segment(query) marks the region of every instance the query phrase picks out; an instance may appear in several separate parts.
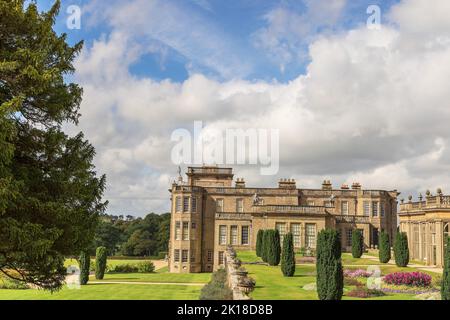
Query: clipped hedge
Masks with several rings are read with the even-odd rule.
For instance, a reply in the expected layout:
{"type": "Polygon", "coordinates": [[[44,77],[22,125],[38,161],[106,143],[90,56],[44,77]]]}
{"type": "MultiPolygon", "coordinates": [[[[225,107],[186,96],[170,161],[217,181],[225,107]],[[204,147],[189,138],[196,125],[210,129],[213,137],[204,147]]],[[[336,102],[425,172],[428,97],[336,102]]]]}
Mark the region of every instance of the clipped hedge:
{"type": "Polygon", "coordinates": [[[90,256],[87,251],[82,251],[79,258],[80,276],[80,285],[85,285],[87,284],[89,280],[90,264],[90,256]]]}
{"type": "Polygon", "coordinates": [[[257,234],[256,247],[256,254],[259,258],[260,257],[262,256],[263,246],[263,240],[264,230],[260,229],[257,234]]]}
{"type": "Polygon", "coordinates": [[[352,254],[353,258],[359,258],[362,256],[364,249],[364,241],[363,236],[360,230],[356,229],[355,228],[352,232],[352,254]]]}
{"type": "Polygon", "coordinates": [[[391,253],[389,236],[386,232],[382,231],[380,234],[379,241],[379,261],[382,263],[386,263],[390,261],[391,257],[391,253]]]}
{"type": "Polygon", "coordinates": [[[341,259],[341,246],[340,235],[336,230],[330,229],[325,229],[319,232],[317,242],[317,260],[316,264],[317,276],[316,280],[317,282],[317,292],[320,300],[342,300],[344,281],[341,259]]]}
{"type": "Polygon", "coordinates": [[[96,264],[95,271],[95,275],[96,279],[101,280],[105,277],[104,276],[107,264],[107,248],[102,246],[96,249],[96,261],[95,259],[96,264]]]}
{"type": "Polygon", "coordinates": [[[409,261],[409,252],[407,234],[404,232],[398,232],[396,236],[396,237],[394,245],[394,253],[396,265],[399,267],[405,267],[408,265],[409,261]]]}
{"type": "Polygon", "coordinates": [[[283,275],[287,277],[291,277],[294,275],[295,271],[295,255],[293,241],[293,237],[292,233],[288,233],[284,236],[283,243],[283,249],[281,259],[281,268],[283,275]]]}

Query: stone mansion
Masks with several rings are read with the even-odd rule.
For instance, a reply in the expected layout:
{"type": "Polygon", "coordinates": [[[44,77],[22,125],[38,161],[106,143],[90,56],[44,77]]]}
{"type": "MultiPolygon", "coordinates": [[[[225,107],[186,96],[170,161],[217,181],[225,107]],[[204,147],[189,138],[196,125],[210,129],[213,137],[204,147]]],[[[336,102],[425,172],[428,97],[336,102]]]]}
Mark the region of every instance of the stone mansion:
{"type": "Polygon", "coordinates": [[[371,190],[364,190],[359,183],[354,183],[351,187],[344,185],[337,189],[333,187],[330,181],[324,181],[320,189],[298,189],[295,181],[290,179],[279,180],[278,187],[266,188],[247,187],[244,179],[237,179],[233,182],[233,173],[231,168],[205,166],[201,167],[189,167],[187,173],[187,183],[181,180],[174,182],[171,189],[171,222],[169,252],[169,272],[185,273],[210,272],[222,265],[227,245],[231,245],[237,250],[254,250],[256,245],[256,235],[260,229],[278,229],[281,237],[289,231],[293,234],[295,248],[315,249],[317,233],[324,228],[334,228],[340,230],[343,250],[349,250],[351,246],[351,234],[354,229],[359,229],[363,232],[365,244],[367,247],[378,245],[378,233],[383,230],[393,238],[397,229],[397,191],[371,190]]]}

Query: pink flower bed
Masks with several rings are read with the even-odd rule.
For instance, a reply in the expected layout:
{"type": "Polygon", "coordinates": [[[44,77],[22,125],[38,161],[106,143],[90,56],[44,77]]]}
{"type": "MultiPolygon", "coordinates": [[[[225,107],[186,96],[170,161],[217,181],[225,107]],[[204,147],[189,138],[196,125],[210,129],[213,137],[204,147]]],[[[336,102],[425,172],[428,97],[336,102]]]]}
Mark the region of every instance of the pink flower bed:
{"type": "Polygon", "coordinates": [[[395,272],[397,273],[392,273],[385,276],[383,280],[385,283],[395,285],[403,285],[419,287],[427,287],[431,286],[432,278],[430,275],[420,272],[395,272]]]}
{"type": "Polygon", "coordinates": [[[354,270],[345,269],[344,272],[343,271],[345,277],[352,278],[357,278],[362,277],[367,278],[373,275],[372,274],[372,273],[362,269],[358,269],[354,270]]]}

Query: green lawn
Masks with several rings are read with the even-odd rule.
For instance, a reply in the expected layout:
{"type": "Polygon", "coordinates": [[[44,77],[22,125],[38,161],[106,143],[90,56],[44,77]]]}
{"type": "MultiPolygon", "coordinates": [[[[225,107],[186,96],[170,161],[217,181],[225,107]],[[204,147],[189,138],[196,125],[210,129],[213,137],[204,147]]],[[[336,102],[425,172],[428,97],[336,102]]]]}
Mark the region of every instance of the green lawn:
{"type": "Polygon", "coordinates": [[[78,289],[70,289],[66,288],[58,292],[53,294],[39,290],[0,290],[0,300],[197,300],[200,294],[201,286],[160,285],[105,284],[89,284],[78,289]]]}
{"type": "MultiPolygon", "coordinates": [[[[40,290],[29,289],[29,290],[0,290],[0,300],[198,300],[201,288],[210,280],[211,274],[207,273],[195,274],[175,274],[169,273],[166,266],[155,273],[145,274],[141,273],[119,274],[105,274],[104,282],[112,281],[129,282],[141,282],[134,284],[127,283],[119,284],[99,283],[98,285],[91,282],[103,282],[100,280],[96,280],[92,274],[90,277],[90,283],[78,289],[70,289],[66,287],[60,291],[53,294],[40,290]],[[182,283],[201,284],[199,285],[174,285],[154,284],[155,282],[160,283],[182,283]]],[[[125,260],[112,260],[115,262],[122,262],[125,260]]],[[[67,261],[68,265],[72,264],[72,261],[67,261]]]]}
{"type": "MultiPolygon", "coordinates": [[[[123,259],[125,260],[119,259],[108,259],[107,261],[107,265],[111,267],[113,267],[117,265],[131,264],[133,265],[138,264],[144,262],[149,262],[153,260],[145,259],[138,259],[140,260],[134,259],[135,260],[129,259],[123,259]]],[[[74,259],[66,259],[65,263],[64,263],[66,268],[67,267],[73,265],[78,266],[78,262],[74,259]]],[[[95,259],[91,259],[91,266],[95,266],[95,259]]]]}
{"type": "MultiPolygon", "coordinates": [[[[256,280],[256,289],[251,293],[251,297],[256,300],[318,300],[316,290],[305,290],[303,287],[308,284],[312,284],[316,282],[315,265],[297,265],[294,277],[283,277],[279,266],[275,267],[263,265],[245,264],[249,262],[261,261],[253,251],[239,251],[238,256],[251,276],[256,280]]],[[[363,265],[370,266],[378,263],[368,259],[353,259],[350,254],[343,254],[343,263],[348,266],[344,268],[356,269],[365,267],[360,267],[357,265],[363,265]]],[[[414,294],[394,294],[388,293],[385,296],[361,300],[414,300],[414,294]]],[[[393,265],[379,265],[383,275],[389,273],[399,271],[406,271],[410,272],[419,270],[412,268],[399,268],[393,265]]],[[[357,298],[349,297],[345,296],[345,292],[353,289],[355,287],[345,287],[343,300],[357,300],[357,298]]],[[[437,274],[428,273],[433,276],[437,274]]]]}
{"type": "MultiPolygon", "coordinates": [[[[153,282],[176,283],[206,283],[210,281],[211,275],[210,273],[201,273],[183,274],[163,272],[158,272],[156,273],[151,273],[147,274],[139,273],[131,273],[109,274],[105,274],[104,281],[115,281],[138,282],[153,282]]],[[[91,281],[97,281],[94,276],[91,276],[91,281]]]]}

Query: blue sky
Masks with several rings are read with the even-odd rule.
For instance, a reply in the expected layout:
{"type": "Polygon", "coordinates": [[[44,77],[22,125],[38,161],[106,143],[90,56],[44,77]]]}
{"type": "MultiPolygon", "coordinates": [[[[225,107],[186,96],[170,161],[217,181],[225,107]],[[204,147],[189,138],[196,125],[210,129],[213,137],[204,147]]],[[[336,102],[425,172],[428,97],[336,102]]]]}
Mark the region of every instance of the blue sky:
{"type": "MultiPolygon", "coordinates": [[[[70,43],[85,40],[85,46],[75,63],[76,73],[67,78],[80,84],[84,90],[79,127],[65,127],[69,135],[82,131],[96,149],[95,165],[99,173],[107,175],[106,199],[110,201],[107,213],[141,215],[150,212],[162,213],[169,209],[168,189],[177,175],[177,167],[170,155],[174,146],[171,136],[176,129],[192,130],[194,121],[203,121],[205,130],[250,129],[279,129],[279,172],[272,176],[262,176],[257,166],[235,166],[236,177],[245,177],[248,186],[263,187],[276,186],[279,178],[296,178],[298,188],[318,188],[324,179],[331,180],[335,187],[360,181],[364,188],[401,190],[404,197],[439,188],[450,190],[450,112],[448,107],[450,72],[450,0],[295,0],[290,1],[256,0],[62,0],[63,5],[55,27],[58,33],[67,33],[70,43]],[[77,4],[82,10],[80,30],[68,30],[66,8],[77,4]],[[368,5],[379,5],[381,13],[381,25],[374,30],[366,25],[368,5]]],[[[40,9],[47,10],[53,1],[37,0],[40,9]]]]}
{"type": "MultiPolygon", "coordinates": [[[[320,17],[315,21],[307,21],[309,16],[307,2],[296,0],[291,1],[255,0],[232,1],[214,0],[168,0],[168,2],[195,20],[204,23],[204,27],[223,36],[223,46],[229,50],[245,67],[242,73],[238,72],[225,75],[219,72],[210,66],[202,63],[201,59],[193,59],[168,43],[159,42],[164,49],[164,55],[158,52],[146,54],[130,66],[130,72],[139,77],[150,77],[157,80],[168,79],[179,82],[185,81],[193,70],[220,80],[235,78],[285,82],[297,78],[299,74],[303,74],[309,61],[307,52],[309,43],[322,34],[344,32],[361,24],[365,24],[368,16],[366,10],[369,5],[379,5],[383,12],[388,10],[398,0],[376,0],[346,1],[336,18],[330,17],[320,17]],[[303,16],[304,24],[309,24],[310,29],[303,39],[299,39],[293,44],[289,44],[290,39],[281,37],[279,46],[286,45],[291,47],[287,51],[294,55],[298,54],[300,58],[292,58],[281,68],[281,61],[276,57],[271,56],[270,49],[259,46],[256,39],[258,32],[268,27],[267,15],[278,8],[282,8],[293,14],[301,21],[303,16]]],[[[83,9],[93,1],[86,0],[63,0],[61,12],[57,21],[55,29],[60,33],[64,32],[68,34],[69,41],[73,43],[83,39],[88,47],[96,40],[111,33],[113,28],[107,21],[97,22],[85,22],[91,19],[92,13],[83,9]],[[68,6],[76,4],[82,8],[82,30],[67,30],[66,23],[68,6]]],[[[37,1],[42,10],[48,9],[53,1],[49,0],[37,1]]],[[[126,1],[111,1],[111,7],[118,2],[125,5],[126,1]]],[[[222,46],[216,50],[223,50],[222,46]]],[[[188,37],[190,32],[185,32],[188,37]]]]}

